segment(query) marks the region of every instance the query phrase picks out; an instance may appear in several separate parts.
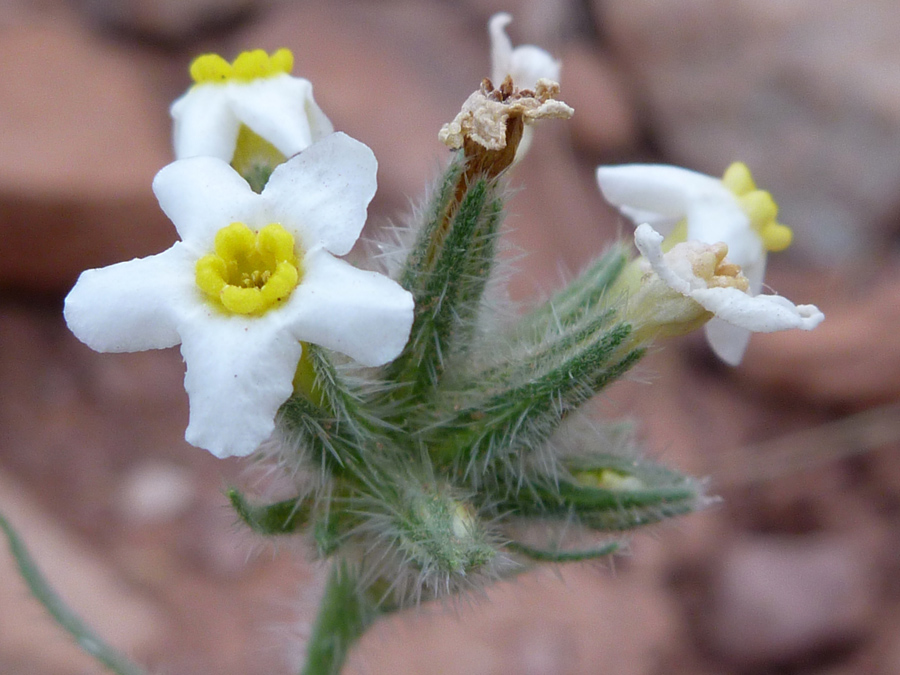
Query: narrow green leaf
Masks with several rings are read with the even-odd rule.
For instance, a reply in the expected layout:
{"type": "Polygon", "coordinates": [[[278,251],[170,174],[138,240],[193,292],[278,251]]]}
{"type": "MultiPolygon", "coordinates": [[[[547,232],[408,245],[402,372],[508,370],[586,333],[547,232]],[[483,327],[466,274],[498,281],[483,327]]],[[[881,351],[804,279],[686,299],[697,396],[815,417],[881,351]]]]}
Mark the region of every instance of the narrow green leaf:
{"type": "Polygon", "coordinates": [[[80,648],[116,675],[146,675],[146,671],[106,643],[78,616],[67,606],[46,581],[18,535],[6,519],[0,514],[0,527],[6,536],[10,550],[22,576],[33,596],[48,612],[60,627],[69,633],[80,648]]]}

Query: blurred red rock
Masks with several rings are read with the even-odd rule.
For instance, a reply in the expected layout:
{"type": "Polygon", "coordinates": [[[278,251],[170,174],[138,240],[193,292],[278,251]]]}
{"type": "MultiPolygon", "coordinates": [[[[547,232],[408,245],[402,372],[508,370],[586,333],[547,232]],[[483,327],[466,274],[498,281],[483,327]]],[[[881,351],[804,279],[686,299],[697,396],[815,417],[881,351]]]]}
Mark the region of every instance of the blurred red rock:
{"type": "Polygon", "coordinates": [[[566,47],[562,54],[562,98],[577,111],[569,123],[575,147],[580,151],[605,158],[611,156],[621,156],[636,149],[639,139],[636,116],[629,92],[619,72],[604,54],[588,45],[575,43],[566,47]]]}
{"type": "Polygon", "coordinates": [[[0,71],[0,287],[15,287],[34,292],[66,291],[81,270],[163,250],[175,240],[175,231],[159,209],[149,187],[156,171],[170,161],[166,101],[157,96],[147,77],[155,62],[134,48],[104,42],[72,20],[59,19],[45,23],[26,23],[4,32],[0,45],[0,61],[12,65],[0,71]]]}

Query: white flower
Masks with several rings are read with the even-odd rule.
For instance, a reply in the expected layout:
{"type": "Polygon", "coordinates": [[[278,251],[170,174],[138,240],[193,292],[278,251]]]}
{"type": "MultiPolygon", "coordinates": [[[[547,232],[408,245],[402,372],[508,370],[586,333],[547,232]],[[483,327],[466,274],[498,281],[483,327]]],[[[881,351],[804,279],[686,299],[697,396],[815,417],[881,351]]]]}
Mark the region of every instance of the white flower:
{"type": "Polygon", "coordinates": [[[207,54],[197,58],[191,65],[191,75],[196,83],[170,107],[174,122],[174,153],[178,159],[197,156],[217,157],[229,163],[247,161],[236,154],[259,153],[259,138],[265,143],[268,150],[276,150],[284,158],[290,157],[333,132],[333,126],[314,100],[311,84],[308,80],[290,76],[294,57],[288,49],[280,49],[270,56],[261,50],[240,53],[232,65],[216,54],[207,54]]]}
{"type": "Polygon", "coordinates": [[[789,300],[779,295],[752,295],[748,293],[748,280],[742,276],[739,266],[726,260],[728,249],[723,243],[707,244],[692,240],[677,244],[667,253],[663,253],[663,236],[645,222],[635,229],[635,243],[650,269],[670,289],[692,300],[726,324],[748,332],[773,332],[797,328],[812,331],[825,317],[814,305],[795,305],[789,300]]]}
{"type": "Polygon", "coordinates": [[[395,359],[407,341],[413,317],[412,295],[383,275],[357,269],[335,257],[349,252],[360,234],[376,184],[376,160],[367,146],[336,132],[276,168],[262,193],[258,194],[224,161],[210,156],[179,160],[160,170],[152,185],[161,205],[182,238],[161,254],[84,272],[66,299],[65,316],[72,333],[93,349],[105,352],[129,352],[180,345],[187,367],[185,385],[190,401],[190,420],[186,440],[221,457],[250,454],[272,431],[277,410],[292,393],[292,380],[302,352],[301,341],[315,343],[343,353],[370,367],[395,359]]]}
{"type": "Polygon", "coordinates": [[[511,77],[515,86],[520,89],[534,89],[539,79],[545,79],[559,83],[560,71],[560,63],[546,51],[534,45],[524,45],[514,48],[505,30],[512,21],[512,17],[507,13],[498,13],[491,17],[488,24],[491,41],[492,71],[491,78],[495,86],[499,86],[507,76],[511,77]]]}
{"type": "MultiPolygon", "coordinates": [[[[791,243],[792,231],[777,222],[777,206],[769,193],[757,188],[746,165],[734,162],[728,169],[723,178],[719,179],[678,167],[665,165],[638,164],[597,168],[597,179],[605,198],[636,223],[648,223],[668,236],[666,243],[667,247],[683,241],[696,241],[708,244],[723,242],[728,246],[728,260],[740,266],[749,283],[749,293],[756,296],[763,288],[767,252],[784,250],[791,243]]],[[[750,332],[715,318],[706,325],[706,333],[711,347],[722,359],[731,364],[739,364],[748,343],[750,332]]]]}

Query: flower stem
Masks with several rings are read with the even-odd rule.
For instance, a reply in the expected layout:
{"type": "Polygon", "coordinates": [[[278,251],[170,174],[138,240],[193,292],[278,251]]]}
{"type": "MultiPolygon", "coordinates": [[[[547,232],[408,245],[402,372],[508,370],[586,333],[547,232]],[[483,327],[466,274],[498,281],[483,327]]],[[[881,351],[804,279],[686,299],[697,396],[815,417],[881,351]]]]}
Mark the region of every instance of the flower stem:
{"type": "Polygon", "coordinates": [[[356,573],[348,566],[339,562],[332,567],[314,627],[307,646],[307,657],[301,675],[338,675],[353,644],[374,621],[380,615],[376,603],[360,589],[356,573]]]}

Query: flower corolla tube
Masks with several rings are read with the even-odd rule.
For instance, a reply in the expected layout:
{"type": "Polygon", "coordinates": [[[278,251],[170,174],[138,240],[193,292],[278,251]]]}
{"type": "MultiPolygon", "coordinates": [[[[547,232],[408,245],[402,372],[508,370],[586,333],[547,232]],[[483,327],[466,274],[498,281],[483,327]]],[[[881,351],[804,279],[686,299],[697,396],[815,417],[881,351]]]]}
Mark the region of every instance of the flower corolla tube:
{"type": "Polygon", "coordinates": [[[72,332],[91,348],[103,352],[132,352],[180,345],[187,368],[184,384],[191,403],[186,440],[221,457],[250,454],[273,432],[277,410],[290,396],[304,343],[314,343],[345,354],[365,366],[379,366],[395,358],[406,344],[413,317],[412,296],[387,276],[357,269],[337,257],[348,253],[360,235],[376,185],[376,161],[369,147],[338,132],[316,143],[275,169],[261,194],[255,193],[244,179],[220,158],[201,157],[179,160],[161,169],[152,185],[161,207],[176,227],[180,240],[163,253],[84,272],[65,300],[65,318],[72,332]]]}

